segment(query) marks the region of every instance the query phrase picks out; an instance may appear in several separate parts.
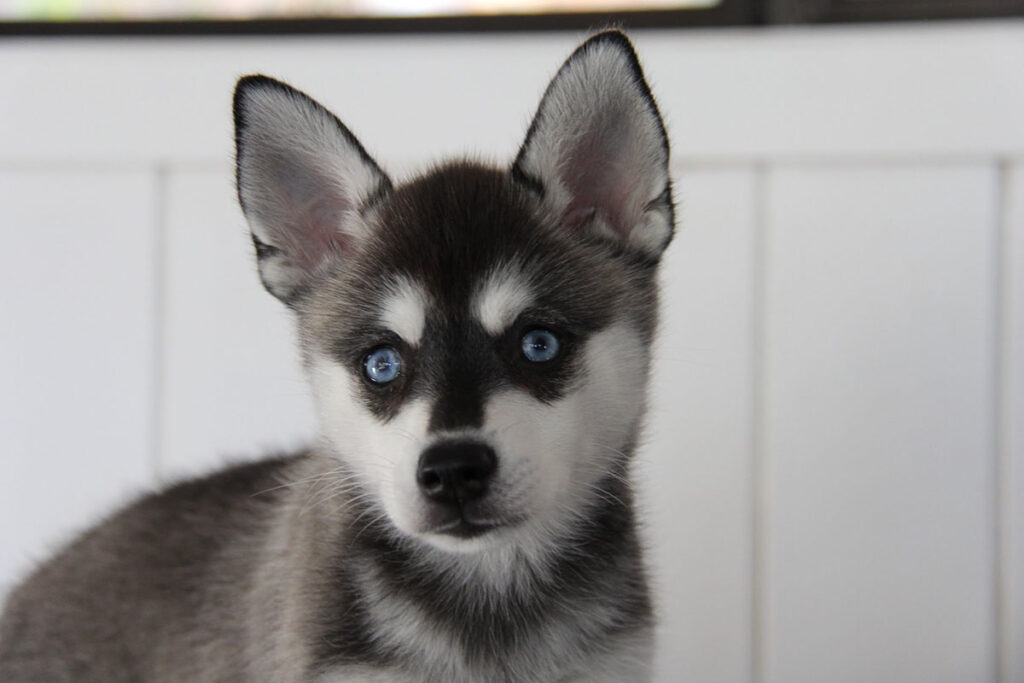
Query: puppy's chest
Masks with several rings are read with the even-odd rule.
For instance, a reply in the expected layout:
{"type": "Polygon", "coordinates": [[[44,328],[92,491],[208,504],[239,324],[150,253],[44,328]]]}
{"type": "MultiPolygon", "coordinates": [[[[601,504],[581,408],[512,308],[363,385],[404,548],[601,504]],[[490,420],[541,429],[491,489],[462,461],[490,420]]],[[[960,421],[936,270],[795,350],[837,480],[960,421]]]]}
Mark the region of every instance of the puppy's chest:
{"type": "Polygon", "coordinates": [[[320,675],[312,679],[314,683],[446,683],[556,683],[644,683],[651,680],[652,641],[648,630],[606,644],[602,651],[583,656],[571,647],[562,652],[543,646],[532,652],[512,654],[485,664],[472,665],[455,652],[429,663],[413,657],[404,658],[387,665],[341,664],[324,669],[320,675]]]}
{"type": "Polygon", "coordinates": [[[430,618],[414,607],[382,609],[380,604],[373,618],[372,639],[386,655],[376,662],[347,662],[324,667],[318,681],[325,683],[359,682],[420,683],[435,681],[449,683],[545,683],[579,681],[643,680],[649,649],[648,629],[642,627],[615,634],[602,615],[586,610],[554,614],[528,624],[517,621],[513,615],[506,619],[471,617],[462,620],[430,618]],[[627,669],[629,676],[621,678],[627,669]]]}

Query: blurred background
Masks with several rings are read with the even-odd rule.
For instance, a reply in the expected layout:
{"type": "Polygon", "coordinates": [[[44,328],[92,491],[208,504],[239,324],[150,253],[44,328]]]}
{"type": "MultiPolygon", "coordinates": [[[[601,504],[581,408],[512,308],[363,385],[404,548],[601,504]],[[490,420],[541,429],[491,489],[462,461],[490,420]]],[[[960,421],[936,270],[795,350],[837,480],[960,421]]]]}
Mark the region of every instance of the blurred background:
{"type": "Polygon", "coordinates": [[[637,463],[661,618],[657,681],[783,683],[1024,682],[1024,24],[1018,0],[706,0],[597,6],[427,3],[221,2],[0,1],[0,592],[63,541],[132,496],[184,475],[309,442],[315,428],[285,309],[261,288],[233,186],[230,96],[239,75],[263,71],[305,90],[335,111],[386,169],[399,179],[439,157],[468,153],[503,164],[512,158],[550,76],[589,30],[614,23],[630,30],[672,137],[680,228],[663,267],[665,320],[655,359],[649,435],[637,463]]]}

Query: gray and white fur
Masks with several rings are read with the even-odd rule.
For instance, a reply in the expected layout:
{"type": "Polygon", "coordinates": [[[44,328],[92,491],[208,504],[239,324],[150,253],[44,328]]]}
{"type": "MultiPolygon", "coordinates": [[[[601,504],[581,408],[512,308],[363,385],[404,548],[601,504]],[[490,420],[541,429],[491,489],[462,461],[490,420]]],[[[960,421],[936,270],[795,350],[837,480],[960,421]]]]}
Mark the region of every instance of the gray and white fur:
{"type": "Polygon", "coordinates": [[[666,132],[632,48],[625,35],[611,30],[594,36],[577,49],[553,78],[514,163],[502,170],[463,160],[445,163],[406,183],[394,184],[343,124],[308,96],[265,76],[244,77],[235,91],[238,194],[251,230],[263,285],[293,310],[321,427],[320,440],[307,452],[241,465],[142,498],[78,538],[10,593],[0,623],[0,681],[413,681],[464,682],[641,681],[649,679],[653,619],[630,487],[630,463],[642,421],[657,300],[656,267],[672,236],[674,222],[666,132]]]}

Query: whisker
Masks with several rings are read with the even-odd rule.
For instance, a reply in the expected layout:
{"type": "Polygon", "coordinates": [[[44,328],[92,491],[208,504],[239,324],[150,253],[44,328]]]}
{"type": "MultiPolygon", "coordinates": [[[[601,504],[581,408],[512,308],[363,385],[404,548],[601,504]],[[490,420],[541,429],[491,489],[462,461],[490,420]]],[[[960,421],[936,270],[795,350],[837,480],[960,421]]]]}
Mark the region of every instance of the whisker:
{"type": "Polygon", "coordinates": [[[282,489],[292,487],[311,482],[315,483],[329,476],[343,471],[344,467],[338,467],[324,472],[292,481],[284,482],[278,485],[252,493],[251,496],[257,496],[261,495],[282,489]]]}

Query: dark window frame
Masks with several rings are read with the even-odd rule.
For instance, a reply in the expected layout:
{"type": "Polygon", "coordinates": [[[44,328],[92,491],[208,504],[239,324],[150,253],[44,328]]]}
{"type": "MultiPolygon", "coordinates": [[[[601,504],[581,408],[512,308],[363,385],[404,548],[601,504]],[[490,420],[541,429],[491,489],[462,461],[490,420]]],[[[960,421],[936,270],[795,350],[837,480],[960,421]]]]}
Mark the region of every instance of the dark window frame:
{"type": "Polygon", "coordinates": [[[765,23],[778,24],[809,23],[843,23],[987,18],[1024,16],[1024,0],[767,0],[764,15],[765,23]]]}
{"type": "Polygon", "coordinates": [[[752,8],[757,0],[724,0],[712,8],[616,12],[527,14],[377,18],[318,18],[226,20],[81,21],[63,22],[36,21],[30,22],[0,22],[0,35],[45,36],[224,36],[312,34],[389,34],[545,31],[584,30],[613,26],[626,29],[725,26],[750,25],[757,22],[752,8]]]}
{"type": "Polygon", "coordinates": [[[390,34],[591,30],[612,26],[625,29],[725,27],[788,24],[907,21],[1024,16],[1024,0],[723,0],[719,5],[709,8],[598,13],[514,14],[486,16],[446,16],[407,18],[322,18],[229,20],[59,21],[0,22],[0,37],[64,36],[127,37],[237,36],[309,34],[390,34]]]}

